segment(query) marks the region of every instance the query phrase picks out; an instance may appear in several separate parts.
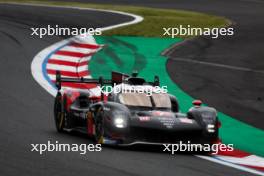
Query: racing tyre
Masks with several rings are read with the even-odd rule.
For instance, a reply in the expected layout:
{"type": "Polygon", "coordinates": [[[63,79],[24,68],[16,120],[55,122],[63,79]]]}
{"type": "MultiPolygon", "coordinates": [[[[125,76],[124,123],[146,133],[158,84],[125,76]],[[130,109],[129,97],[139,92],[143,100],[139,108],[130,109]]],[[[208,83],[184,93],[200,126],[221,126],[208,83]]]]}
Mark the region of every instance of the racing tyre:
{"type": "Polygon", "coordinates": [[[96,143],[101,144],[103,144],[104,131],[104,127],[103,120],[102,111],[99,109],[98,113],[96,114],[95,121],[95,139],[96,143]]]}
{"type": "Polygon", "coordinates": [[[63,110],[62,99],[61,94],[57,94],[56,99],[55,97],[54,112],[54,116],[56,128],[58,132],[63,132],[63,129],[65,125],[65,114],[63,110]]]}

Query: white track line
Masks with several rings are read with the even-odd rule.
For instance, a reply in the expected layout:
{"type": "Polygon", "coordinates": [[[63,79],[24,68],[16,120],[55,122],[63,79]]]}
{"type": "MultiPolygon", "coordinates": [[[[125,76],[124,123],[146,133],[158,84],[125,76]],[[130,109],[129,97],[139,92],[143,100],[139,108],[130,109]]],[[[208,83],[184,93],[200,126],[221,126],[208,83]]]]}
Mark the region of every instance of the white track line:
{"type": "MultiPolygon", "coordinates": [[[[87,43],[84,40],[84,42],[77,36],[57,43],[47,48],[46,48],[36,55],[33,60],[31,66],[31,71],[34,78],[42,87],[52,95],[55,96],[57,92],[57,90],[47,81],[42,73],[42,64],[45,59],[50,53],[58,48],[63,46],[69,42],[70,41],[75,41],[79,43],[87,43]]],[[[123,24],[112,25],[101,28],[102,31],[108,30],[124,26],[135,24],[140,22],[144,19],[140,16],[134,14],[117,11],[100,9],[82,8],[78,7],[64,6],[53,6],[36,4],[29,4],[11,3],[7,3],[10,4],[20,5],[33,6],[37,6],[54,8],[66,8],[71,9],[86,10],[95,11],[108,12],[115,13],[117,14],[130,16],[134,18],[132,21],[121,23],[123,24]]],[[[72,61],[72,59],[80,60],[78,59],[81,59],[77,57],[61,56],[55,54],[50,58],[55,59],[68,61],[72,61]]],[[[90,37],[89,40],[90,40],[89,44],[96,44],[96,43],[93,37],[90,37]]]]}
{"type": "Polygon", "coordinates": [[[227,162],[223,160],[217,159],[213,157],[198,155],[194,155],[197,157],[207,160],[220,164],[230,167],[235,168],[239,170],[245,171],[251,173],[262,176],[264,176],[264,173],[256,170],[252,169],[246,167],[231,163],[232,162],[227,162]]]}
{"type": "Polygon", "coordinates": [[[257,73],[264,74],[264,71],[251,69],[249,68],[234,66],[222,64],[210,62],[200,61],[191,59],[183,58],[171,58],[174,60],[182,62],[186,62],[195,64],[199,64],[211,66],[223,68],[228,69],[240,71],[251,72],[257,73]]]}
{"type": "Polygon", "coordinates": [[[111,25],[104,27],[100,28],[103,30],[101,31],[104,31],[116,28],[121,27],[138,23],[142,21],[143,21],[143,17],[130,13],[123,12],[119,11],[111,10],[100,9],[86,8],[82,7],[64,6],[51,5],[39,4],[22,3],[8,2],[10,3],[2,2],[5,4],[23,5],[28,6],[38,6],[42,7],[59,8],[66,8],[70,9],[85,10],[95,11],[106,12],[115,13],[117,14],[130,16],[134,18],[134,20],[122,23],[121,24],[111,25]]]}
{"type": "Polygon", "coordinates": [[[241,158],[239,157],[235,158],[237,157],[227,156],[214,156],[217,158],[233,163],[244,165],[256,167],[256,166],[264,168],[264,158],[256,156],[257,155],[251,155],[241,158]]]}

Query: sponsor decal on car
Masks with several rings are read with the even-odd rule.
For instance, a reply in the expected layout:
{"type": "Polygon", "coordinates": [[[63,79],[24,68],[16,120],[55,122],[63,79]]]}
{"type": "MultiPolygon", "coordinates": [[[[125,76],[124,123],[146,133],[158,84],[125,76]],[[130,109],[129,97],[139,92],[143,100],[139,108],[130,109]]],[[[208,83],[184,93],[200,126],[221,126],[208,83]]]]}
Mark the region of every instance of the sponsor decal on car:
{"type": "Polygon", "coordinates": [[[187,123],[192,124],[194,122],[190,119],[186,118],[179,118],[180,122],[185,123],[187,123]]]}
{"type": "Polygon", "coordinates": [[[173,126],[175,122],[175,118],[171,118],[171,116],[166,116],[168,117],[158,117],[159,120],[166,128],[171,129],[173,126]]]}
{"type": "Polygon", "coordinates": [[[170,112],[159,111],[155,111],[151,113],[155,116],[170,116],[173,114],[170,112]]]}
{"type": "Polygon", "coordinates": [[[139,116],[139,120],[143,122],[148,121],[150,121],[150,117],[148,116],[139,116]]]}

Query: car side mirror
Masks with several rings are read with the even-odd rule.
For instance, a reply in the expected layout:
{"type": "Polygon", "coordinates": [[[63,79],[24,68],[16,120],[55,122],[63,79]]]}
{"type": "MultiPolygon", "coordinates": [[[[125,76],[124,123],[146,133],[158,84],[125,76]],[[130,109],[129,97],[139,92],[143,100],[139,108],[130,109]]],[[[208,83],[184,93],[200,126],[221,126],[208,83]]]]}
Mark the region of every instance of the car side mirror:
{"type": "Polygon", "coordinates": [[[202,105],[202,101],[200,100],[195,100],[191,103],[195,106],[198,107],[202,105]]]}

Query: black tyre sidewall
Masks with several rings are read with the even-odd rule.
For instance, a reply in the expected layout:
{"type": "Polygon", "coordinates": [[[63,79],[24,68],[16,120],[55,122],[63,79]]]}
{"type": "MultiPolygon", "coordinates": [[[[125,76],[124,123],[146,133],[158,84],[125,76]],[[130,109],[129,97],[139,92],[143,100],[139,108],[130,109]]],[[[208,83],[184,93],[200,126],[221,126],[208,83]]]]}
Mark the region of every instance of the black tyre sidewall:
{"type": "MultiPolygon", "coordinates": [[[[59,126],[60,121],[60,117],[58,117],[60,112],[63,113],[62,110],[62,103],[61,98],[62,100],[61,96],[62,97],[60,93],[58,93],[55,99],[54,108],[54,115],[55,125],[58,132],[63,132],[63,124],[61,128],[59,126]]],[[[64,116],[62,124],[63,123],[64,125],[65,118],[64,116]]]]}
{"type": "Polygon", "coordinates": [[[104,126],[102,112],[103,111],[99,111],[96,115],[95,122],[95,136],[94,136],[96,143],[98,143],[102,144],[101,140],[100,142],[101,139],[104,135],[104,126]],[[100,125],[102,126],[99,126],[100,125]]]}

